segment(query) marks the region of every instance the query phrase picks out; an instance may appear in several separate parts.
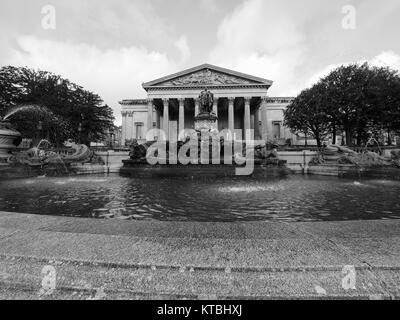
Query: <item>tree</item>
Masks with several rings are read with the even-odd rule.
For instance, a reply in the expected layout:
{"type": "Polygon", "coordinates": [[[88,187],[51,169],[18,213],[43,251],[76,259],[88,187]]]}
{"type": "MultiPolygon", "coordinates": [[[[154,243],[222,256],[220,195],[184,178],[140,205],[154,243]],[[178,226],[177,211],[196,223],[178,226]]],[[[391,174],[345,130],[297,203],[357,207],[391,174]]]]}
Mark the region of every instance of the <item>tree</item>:
{"type": "Polygon", "coordinates": [[[352,145],[355,137],[357,145],[365,144],[370,132],[375,132],[381,127],[387,129],[390,127],[390,122],[387,116],[392,113],[397,109],[395,102],[399,94],[399,87],[394,85],[398,83],[399,79],[397,72],[386,68],[371,67],[366,63],[360,65],[354,64],[347,66],[341,66],[320,81],[325,84],[326,90],[324,94],[327,98],[327,104],[326,108],[331,115],[335,114],[338,122],[346,133],[346,145],[352,145]]]}
{"type": "Polygon", "coordinates": [[[384,131],[390,136],[391,132],[400,132],[400,78],[397,71],[386,68],[371,67],[366,63],[361,65],[355,64],[339,67],[311,88],[303,91],[292,103],[285,114],[285,124],[295,132],[311,132],[317,141],[324,138],[327,134],[331,133],[335,144],[338,131],[346,131],[346,145],[352,145],[355,138],[357,145],[364,145],[372,134],[379,136],[384,131]]]}
{"type": "Polygon", "coordinates": [[[114,117],[111,108],[104,104],[101,98],[96,94],[86,90],[66,79],[48,72],[8,66],[0,69],[0,114],[4,116],[10,109],[23,105],[32,105],[39,106],[41,112],[36,112],[32,109],[13,115],[11,121],[25,137],[35,138],[40,130],[41,138],[47,138],[58,145],[69,138],[88,144],[92,141],[100,141],[105,137],[108,129],[113,126],[114,117]]]}
{"type": "Polygon", "coordinates": [[[391,144],[391,133],[400,133],[400,78],[396,72],[387,68],[376,69],[376,75],[373,82],[372,91],[372,102],[375,106],[372,126],[376,132],[385,132],[388,137],[388,143],[391,144]]]}
{"type": "Polygon", "coordinates": [[[324,88],[322,82],[310,88],[301,92],[287,108],[284,114],[284,125],[290,128],[295,133],[302,133],[307,136],[311,136],[316,139],[318,147],[322,148],[322,142],[329,132],[330,124],[326,110],[324,109],[325,103],[324,104],[325,97],[323,93],[324,88]]]}

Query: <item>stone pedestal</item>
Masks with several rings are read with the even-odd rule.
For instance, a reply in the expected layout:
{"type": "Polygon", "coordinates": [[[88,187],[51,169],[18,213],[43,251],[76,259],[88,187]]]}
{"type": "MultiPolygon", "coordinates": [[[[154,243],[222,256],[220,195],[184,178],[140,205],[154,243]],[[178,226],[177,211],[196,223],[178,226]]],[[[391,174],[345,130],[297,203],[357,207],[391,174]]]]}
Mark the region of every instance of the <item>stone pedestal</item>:
{"type": "Polygon", "coordinates": [[[215,162],[214,158],[219,156],[219,144],[213,143],[215,137],[212,136],[219,132],[218,131],[217,123],[218,117],[214,113],[202,112],[194,118],[195,122],[195,130],[198,132],[200,145],[200,164],[207,164],[215,162]],[[218,150],[213,150],[217,148],[218,150]]]}
{"type": "Polygon", "coordinates": [[[195,122],[195,130],[201,133],[204,132],[209,132],[213,130],[218,130],[217,126],[217,122],[218,118],[215,114],[211,113],[204,112],[199,114],[194,118],[195,122]]]}
{"type": "Polygon", "coordinates": [[[22,135],[20,133],[14,130],[12,130],[0,127],[0,163],[6,161],[10,156],[9,152],[17,147],[12,143],[17,139],[22,135]]]}

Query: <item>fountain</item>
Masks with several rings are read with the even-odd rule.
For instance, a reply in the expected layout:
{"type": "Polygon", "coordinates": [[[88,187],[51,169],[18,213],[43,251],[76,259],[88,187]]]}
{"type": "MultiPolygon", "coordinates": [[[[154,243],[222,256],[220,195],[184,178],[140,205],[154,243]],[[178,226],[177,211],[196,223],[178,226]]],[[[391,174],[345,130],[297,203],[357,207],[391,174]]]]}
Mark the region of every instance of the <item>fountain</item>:
{"type": "MultiPolygon", "coordinates": [[[[168,141],[164,138],[159,141],[153,141],[140,145],[135,140],[131,147],[130,160],[124,160],[121,173],[130,177],[145,176],[172,176],[192,178],[197,177],[221,177],[246,175],[250,176],[260,175],[264,177],[269,176],[286,175],[291,172],[286,167],[286,161],[280,160],[276,149],[266,144],[257,146],[254,141],[234,141],[231,131],[218,132],[217,124],[218,118],[213,111],[214,96],[207,88],[199,95],[200,107],[199,113],[194,118],[194,124],[195,130],[185,130],[186,137],[181,137],[179,142],[168,141]]],[[[163,132],[159,132],[153,136],[162,136],[163,132]]]]}
{"type": "Polygon", "coordinates": [[[392,151],[390,156],[385,157],[375,152],[368,151],[368,146],[374,141],[377,143],[379,152],[382,154],[382,150],[378,142],[375,138],[370,138],[366,144],[363,150],[359,153],[346,147],[334,145],[327,146],[311,161],[308,174],[335,175],[343,177],[355,177],[359,179],[363,177],[374,178],[384,178],[400,180],[400,152],[396,151],[392,151]]]}
{"type": "Polygon", "coordinates": [[[24,105],[17,106],[13,108],[7,113],[3,119],[0,116],[0,164],[4,164],[7,163],[12,151],[18,146],[21,141],[21,134],[13,128],[9,120],[12,116],[22,111],[34,111],[48,114],[52,112],[42,106],[28,104],[24,105]]]}
{"type": "Polygon", "coordinates": [[[21,134],[13,128],[9,122],[4,119],[0,119],[0,165],[7,163],[8,158],[11,156],[11,151],[15,149],[19,143],[21,138],[21,134]]]}
{"type": "Polygon", "coordinates": [[[98,157],[85,145],[69,142],[65,149],[60,151],[52,148],[52,144],[48,141],[43,139],[34,147],[28,150],[15,152],[15,148],[21,142],[21,134],[12,127],[8,120],[14,115],[23,111],[31,111],[43,113],[55,117],[51,111],[46,108],[35,105],[22,105],[11,110],[0,122],[0,163],[2,166],[0,170],[0,177],[6,177],[4,178],[27,177],[45,175],[64,175],[75,171],[70,169],[86,163],[97,165],[104,165],[104,162],[98,157]]]}

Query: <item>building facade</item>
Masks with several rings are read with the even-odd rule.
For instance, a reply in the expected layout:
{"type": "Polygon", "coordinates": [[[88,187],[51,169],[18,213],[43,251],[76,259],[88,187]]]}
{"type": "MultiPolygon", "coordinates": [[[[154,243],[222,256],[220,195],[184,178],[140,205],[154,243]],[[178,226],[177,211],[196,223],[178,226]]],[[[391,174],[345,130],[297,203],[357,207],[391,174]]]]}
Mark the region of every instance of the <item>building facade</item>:
{"type": "MultiPolygon", "coordinates": [[[[284,111],[294,98],[287,97],[268,97],[268,91],[273,82],[268,80],[207,64],[196,67],[149,82],[142,84],[147,93],[147,99],[127,100],[121,101],[122,111],[122,144],[128,144],[132,139],[136,139],[140,142],[146,142],[146,134],[150,129],[163,129],[168,140],[176,140],[183,129],[194,129],[194,118],[199,112],[199,93],[206,88],[214,94],[214,103],[213,110],[218,117],[218,131],[229,129],[237,140],[243,139],[244,132],[248,129],[254,130],[254,140],[275,141],[281,144],[303,144],[302,139],[292,133],[283,126],[284,111]]],[[[147,137],[151,141],[160,137],[147,137]]]]}

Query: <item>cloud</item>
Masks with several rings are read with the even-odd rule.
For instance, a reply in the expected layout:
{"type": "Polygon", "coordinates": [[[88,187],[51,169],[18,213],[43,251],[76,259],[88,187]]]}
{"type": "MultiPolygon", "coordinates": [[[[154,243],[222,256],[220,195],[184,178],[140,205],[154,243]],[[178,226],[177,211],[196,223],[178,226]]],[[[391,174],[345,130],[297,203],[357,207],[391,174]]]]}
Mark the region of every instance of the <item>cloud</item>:
{"type": "Polygon", "coordinates": [[[201,5],[206,12],[210,14],[213,14],[217,12],[218,11],[218,7],[216,1],[217,0],[201,0],[201,5]]]}
{"type": "Polygon", "coordinates": [[[119,101],[126,98],[146,98],[146,93],[142,88],[142,83],[174,72],[179,69],[177,63],[169,58],[166,54],[155,51],[150,51],[143,47],[134,46],[116,49],[101,49],[93,45],[62,42],[46,40],[41,40],[33,36],[22,36],[18,38],[19,51],[18,49],[6,63],[17,66],[27,66],[31,68],[46,70],[63,76],[87,89],[99,94],[113,109],[118,123],[121,119],[119,101]]]}
{"type": "Polygon", "coordinates": [[[210,54],[210,59],[212,63],[273,80],[275,83],[271,90],[271,95],[290,94],[296,92],[296,68],[305,60],[305,38],[299,27],[298,23],[287,15],[281,6],[274,3],[274,10],[271,10],[271,3],[261,0],[248,0],[239,5],[230,15],[226,16],[219,26],[217,35],[218,43],[212,50],[210,54]]]}
{"type": "Polygon", "coordinates": [[[400,55],[399,55],[392,51],[385,51],[380,54],[371,60],[370,63],[375,66],[380,67],[389,67],[396,70],[400,71],[400,55]]]}
{"type": "MultiPolygon", "coordinates": [[[[227,15],[219,25],[217,33],[217,44],[213,47],[209,56],[211,63],[273,80],[274,84],[269,91],[269,95],[294,95],[311,83],[337,66],[343,61],[358,61],[362,59],[367,59],[377,52],[382,52],[382,46],[389,46],[393,52],[400,49],[398,44],[388,40],[389,34],[393,36],[394,29],[383,28],[382,22],[397,24],[394,13],[400,6],[397,1],[388,0],[388,5],[393,10],[388,10],[370,0],[366,0],[356,5],[358,21],[357,30],[350,31],[343,29],[341,22],[343,18],[342,7],[348,3],[344,0],[327,1],[304,0],[300,1],[278,0],[243,0],[232,12],[227,15]],[[383,37],[377,30],[383,30],[387,36],[383,37]],[[369,18],[372,12],[380,18],[369,18]]],[[[395,66],[399,64],[396,55],[389,50],[378,58],[383,63],[395,66]]]]}
{"type": "Polygon", "coordinates": [[[357,30],[344,30],[341,25],[343,17],[342,6],[349,1],[309,0],[296,1],[288,0],[200,0],[197,11],[185,0],[168,1],[156,0],[73,0],[69,1],[53,0],[57,13],[57,30],[49,32],[41,28],[41,6],[48,3],[43,0],[28,1],[22,0],[1,0],[0,5],[0,42],[2,46],[0,57],[2,64],[12,64],[44,69],[60,74],[102,96],[104,100],[114,108],[116,117],[120,117],[119,99],[145,97],[146,93],[140,84],[206,61],[224,67],[273,80],[274,84],[268,93],[272,96],[295,94],[343,62],[368,60],[376,64],[387,64],[400,69],[399,56],[395,53],[400,51],[400,43],[392,40],[397,37],[399,5],[399,0],[386,0],[384,7],[371,0],[355,1],[357,12],[357,30]],[[184,16],[176,7],[186,10],[184,16]]]}
{"type": "Polygon", "coordinates": [[[179,51],[181,55],[182,64],[183,63],[185,63],[190,59],[191,55],[191,51],[189,46],[187,42],[187,40],[185,36],[181,36],[177,41],[174,42],[175,46],[179,51]]]}
{"type": "Polygon", "coordinates": [[[368,62],[370,65],[378,67],[388,67],[392,69],[400,71],[400,55],[399,55],[392,51],[385,51],[368,60],[361,60],[350,62],[349,61],[340,63],[332,64],[328,65],[311,76],[307,82],[305,87],[307,88],[310,87],[339,67],[342,66],[347,66],[354,63],[362,64],[363,63],[368,62]]]}

